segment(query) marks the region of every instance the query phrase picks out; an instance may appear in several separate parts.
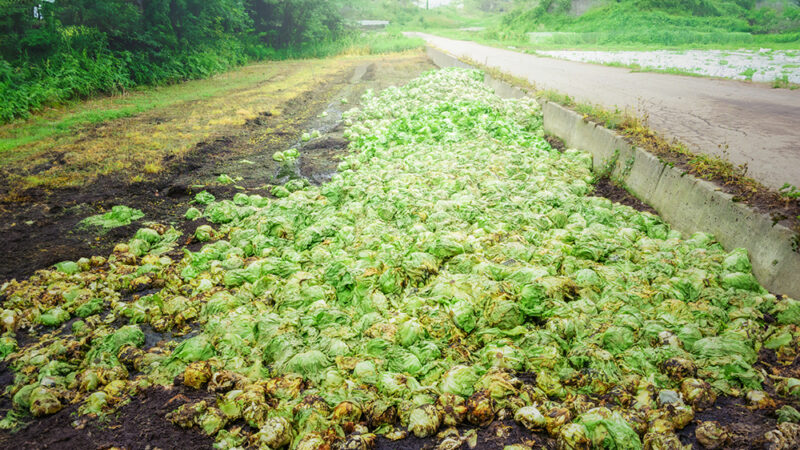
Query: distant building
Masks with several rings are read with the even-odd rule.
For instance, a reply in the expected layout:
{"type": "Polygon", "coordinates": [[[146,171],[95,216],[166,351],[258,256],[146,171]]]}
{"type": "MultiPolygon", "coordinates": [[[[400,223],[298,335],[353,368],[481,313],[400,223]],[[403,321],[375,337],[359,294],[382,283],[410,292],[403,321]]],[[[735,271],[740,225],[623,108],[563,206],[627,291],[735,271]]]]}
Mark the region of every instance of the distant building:
{"type": "MultiPolygon", "coordinates": [[[[42,20],[43,18],[44,20],[44,8],[41,3],[40,4],[33,6],[33,14],[34,18],[42,20]]],[[[46,2],[51,4],[55,3],[55,0],[43,0],[46,2]]]]}
{"type": "Polygon", "coordinates": [[[385,29],[390,23],[389,21],[381,20],[358,20],[357,23],[361,29],[385,29]]]}
{"type": "Polygon", "coordinates": [[[424,8],[431,9],[443,6],[455,5],[458,8],[463,8],[463,1],[445,0],[417,0],[416,3],[420,8],[424,8]]]}

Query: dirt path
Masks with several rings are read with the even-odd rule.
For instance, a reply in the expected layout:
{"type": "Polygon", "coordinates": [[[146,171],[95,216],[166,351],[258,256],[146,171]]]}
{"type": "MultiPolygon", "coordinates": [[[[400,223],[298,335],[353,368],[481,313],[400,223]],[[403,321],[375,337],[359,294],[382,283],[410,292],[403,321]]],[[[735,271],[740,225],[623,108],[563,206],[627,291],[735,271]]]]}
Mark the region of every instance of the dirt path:
{"type": "Polygon", "coordinates": [[[540,88],[556,90],[580,101],[594,103],[609,107],[628,108],[647,115],[651,127],[670,138],[676,138],[688,145],[692,150],[724,157],[736,165],[747,164],[749,175],[769,187],[779,188],[786,182],[800,187],[800,90],[776,89],[761,84],[644,72],[632,72],[628,69],[538,57],[470,42],[456,40],[415,32],[430,44],[458,57],[467,57],[482,64],[528,80],[540,88]]]}

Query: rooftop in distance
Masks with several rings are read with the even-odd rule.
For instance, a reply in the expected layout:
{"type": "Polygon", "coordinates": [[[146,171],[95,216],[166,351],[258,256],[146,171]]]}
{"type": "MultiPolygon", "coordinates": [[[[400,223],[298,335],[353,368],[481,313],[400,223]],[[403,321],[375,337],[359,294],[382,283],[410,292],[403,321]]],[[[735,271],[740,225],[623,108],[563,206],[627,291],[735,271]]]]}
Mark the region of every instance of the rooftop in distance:
{"type": "Polygon", "coordinates": [[[384,28],[388,26],[390,22],[385,20],[358,20],[357,22],[360,27],[365,28],[384,28]]]}

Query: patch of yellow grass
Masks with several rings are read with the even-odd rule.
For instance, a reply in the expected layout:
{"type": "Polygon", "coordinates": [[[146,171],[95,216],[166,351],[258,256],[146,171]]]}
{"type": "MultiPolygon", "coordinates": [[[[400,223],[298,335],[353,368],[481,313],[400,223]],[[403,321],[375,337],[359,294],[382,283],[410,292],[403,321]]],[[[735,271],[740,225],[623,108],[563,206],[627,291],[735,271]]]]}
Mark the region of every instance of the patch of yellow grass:
{"type": "Polygon", "coordinates": [[[158,173],[162,170],[162,166],[160,164],[154,163],[146,163],[143,168],[144,173],[154,174],[158,173]]]}
{"type": "Polygon", "coordinates": [[[370,48],[367,46],[363,46],[353,45],[345,50],[342,55],[353,56],[362,56],[370,54],[370,48]]]}
{"type": "MultiPolygon", "coordinates": [[[[322,84],[332,77],[344,73],[365,60],[376,57],[345,56],[322,60],[287,61],[252,64],[206,80],[191,81],[180,85],[151,89],[134,95],[151,97],[136,100],[140,103],[151,100],[164,105],[130,117],[125,117],[83,127],[76,132],[50,135],[14,148],[0,155],[0,165],[13,183],[21,187],[42,186],[51,188],[84,185],[99,175],[124,172],[130,172],[132,181],[143,181],[144,175],[157,173],[164,169],[164,158],[168,155],[180,157],[199,143],[237,133],[240,127],[263,112],[269,112],[274,116],[282,114],[292,100],[322,84]],[[62,154],[64,162],[39,173],[30,174],[27,169],[53,159],[55,154],[62,154]]],[[[103,109],[119,108],[128,99],[120,98],[93,100],[82,106],[103,109]]],[[[57,120],[57,112],[49,111],[44,114],[57,120]]],[[[0,127],[0,135],[13,132],[0,127]]],[[[17,136],[23,130],[15,123],[17,136]]]]}

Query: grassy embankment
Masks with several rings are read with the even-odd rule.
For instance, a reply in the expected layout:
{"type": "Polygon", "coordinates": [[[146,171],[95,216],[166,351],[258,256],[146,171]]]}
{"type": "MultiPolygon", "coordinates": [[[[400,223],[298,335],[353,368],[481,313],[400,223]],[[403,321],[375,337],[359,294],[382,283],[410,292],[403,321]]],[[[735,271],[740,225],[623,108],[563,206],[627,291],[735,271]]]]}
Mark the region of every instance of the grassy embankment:
{"type": "Polygon", "coordinates": [[[504,15],[468,11],[463,19],[446,19],[457,16],[454,11],[443,10],[427,13],[420,27],[410,23],[411,27],[448,37],[473,40],[492,45],[513,46],[522,50],[574,49],[629,50],[709,48],[720,49],[761,49],[800,49],[800,7],[786,4],[781,11],[771,8],[757,8],[753,5],[716,0],[682,5],[682,2],[671,2],[670,6],[646,0],[614,2],[595,6],[579,16],[569,13],[571,1],[544,1],[535,7],[520,7],[504,15]],[[482,31],[462,30],[466,27],[484,27],[482,31]]]}
{"type": "MultiPolygon", "coordinates": [[[[419,45],[415,40],[380,40],[374,37],[346,45],[341,44],[303,54],[343,54],[332,58],[276,61],[253,63],[206,79],[159,87],[140,87],[119,95],[100,97],[48,109],[30,119],[0,126],[0,171],[10,184],[22,188],[38,186],[49,188],[79,186],[100,176],[129,170],[131,181],[138,181],[163,169],[165,160],[181,156],[198,143],[211,139],[230,129],[242,125],[262,112],[281,114],[280,107],[292,99],[324,82],[329,75],[351,68],[368,54],[392,52],[419,45]]],[[[300,53],[286,57],[301,57],[300,53]]]]}

